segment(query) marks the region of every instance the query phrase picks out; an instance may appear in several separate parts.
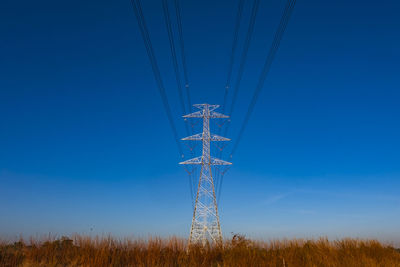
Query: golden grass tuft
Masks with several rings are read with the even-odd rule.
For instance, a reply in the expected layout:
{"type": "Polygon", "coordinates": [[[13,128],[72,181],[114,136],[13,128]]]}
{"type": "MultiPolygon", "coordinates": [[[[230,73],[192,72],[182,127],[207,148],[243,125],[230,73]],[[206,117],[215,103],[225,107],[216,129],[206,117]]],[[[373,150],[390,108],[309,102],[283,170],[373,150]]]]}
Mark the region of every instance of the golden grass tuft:
{"type": "Polygon", "coordinates": [[[71,238],[65,237],[55,239],[39,240],[31,239],[28,243],[22,240],[14,243],[0,242],[0,267],[6,267],[21,266],[25,267],[70,266],[94,267],[111,266],[119,267],[170,266],[202,266],[206,267],[239,266],[247,267],[252,266],[294,267],[309,266],[337,267],[368,266],[400,266],[400,251],[389,245],[385,245],[375,240],[363,240],[347,239],[331,241],[325,238],[314,240],[295,239],[291,240],[278,240],[266,242],[249,240],[240,235],[234,235],[231,240],[226,240],[222,247],[204,246],[194,246],[188,249],[186,240],[174,237],[167,239],[151,238],[147,240],[133,239],[117,239],[110,237],[91,237],[76,235],[71,238]]]}

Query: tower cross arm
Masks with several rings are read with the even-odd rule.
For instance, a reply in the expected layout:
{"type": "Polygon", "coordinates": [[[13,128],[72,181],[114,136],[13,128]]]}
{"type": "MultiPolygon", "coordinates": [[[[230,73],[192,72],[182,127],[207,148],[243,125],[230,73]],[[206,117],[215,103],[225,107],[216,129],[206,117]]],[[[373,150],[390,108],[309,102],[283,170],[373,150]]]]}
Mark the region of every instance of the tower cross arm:
{"type": "MultiPolygon", "coordinates": [[[[199,141],[203,140],[203,133],[198,133],[200,134],[197,134],[183,138],[180,140],[189,141],[199,141]]],[[[228,138],[223,137],[218,135],[212,134],[210,136],[210,141],[230,141],[230,139],[228,138]]]]}
{"type": "Polygon", "coordinates": [[[229,116],[216,112],[212,111],[211,113],[210,111],[210,116],[208,117],[213,118],[229,118],[229,116]]]}
{"type": "Polygon", "coordinates": [[[232,165],[232,163],[230,162],[225,161],[217,158],[211,157],[210,164],[211,165],[232,165]]]}
{"type": "Polygon", "coordinates": [[[197,134],[180,139],[186,141],[188,140],[201,141],[203,137],[203,133],[198,133],[200,134],[197,134]]]}
{"type": "Polygon", "coordinates": [[[196,111],[198,112],[194,112],[183,116],[183,118],[202,118],[203,116],[203,111],[196,111]]]}
{"type": "Polygon", "coordinates": [[[202,164],[201,157],[200,155],[200,157],[196,157],[185,161],[178,163],[181,165],[198,165],[202,164]]]}
{"type": "Polygon", "coordinates": [[[212,141],[230,141],[230,139],[225,137],[220,136],[215,134],[211,134],[210,139],[212,141]]]}

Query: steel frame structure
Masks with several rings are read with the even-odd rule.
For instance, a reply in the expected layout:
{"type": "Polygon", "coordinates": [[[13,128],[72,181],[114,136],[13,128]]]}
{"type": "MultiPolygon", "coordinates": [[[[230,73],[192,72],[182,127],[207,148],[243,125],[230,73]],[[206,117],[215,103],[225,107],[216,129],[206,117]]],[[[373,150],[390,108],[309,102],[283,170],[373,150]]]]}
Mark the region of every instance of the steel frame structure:
{"type": "Polygon", "coordinates": [[[213,134],[210,133],[210,119],[221,118],[228,118],[229,116],[213,111],[219,107],[219,105],[202,104],[195,104],[194,107],[195,107],[201,110],[184,116],[184,118],[203,118],[203,132],[181,139],[185,140],[202,141],[202,156],[197,157],[178,163],[185,165],[201,165],[200,175],[197,190],[196,198],[189,239],[189,247],[191,244],[202,243],[204,246],[209,240],[217,244],[221,244],[222,240],[222,236],[218,212],[214,183],[211,168],[214,165],[231,165],[232,163],[215,158],[210,156],[210,143],[213,141],[229,141],[230,139],[213,134]]]}

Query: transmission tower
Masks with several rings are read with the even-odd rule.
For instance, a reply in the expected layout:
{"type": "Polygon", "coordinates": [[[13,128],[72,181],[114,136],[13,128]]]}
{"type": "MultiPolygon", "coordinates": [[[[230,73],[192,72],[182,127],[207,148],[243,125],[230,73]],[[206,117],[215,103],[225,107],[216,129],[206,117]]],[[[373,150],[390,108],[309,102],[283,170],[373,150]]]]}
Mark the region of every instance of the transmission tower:
{"type": "Polygon", "coordinates": [[[184,116],[184,118],[203,118],[203,132],[181,139],[184,140],[189,140],[202,141],[202,156],[196,157],[179,163],[179,164],[190,165],[201,165],[200,175],[198,184],[195,204],[189,240],[189,245],[199,243],[201,242],[204,246],[209,240],[219,245],[222,241],[222,237],[219,219],[215,190],[211,169],[212,165],[231,165],[232,163],[215,158],[210,156],[210,143],[213,141],[229,141],[230,139],[213,134],[210,133],[210,119],[219,118],[228,118],[228,116],[215,112],[219,105],[201,104],[195,104],[194,107],[195,107],[201,110],[184,116]]]}

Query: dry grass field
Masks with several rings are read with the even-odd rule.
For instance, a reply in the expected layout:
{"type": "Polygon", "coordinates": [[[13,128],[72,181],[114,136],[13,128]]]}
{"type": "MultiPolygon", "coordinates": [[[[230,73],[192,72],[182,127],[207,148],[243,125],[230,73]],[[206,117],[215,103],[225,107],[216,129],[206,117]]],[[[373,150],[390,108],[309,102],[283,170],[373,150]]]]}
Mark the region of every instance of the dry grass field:
{"type": "Polygon", "coordinates": [[[288,240],[264,242],[248,240],[237,234],[230,240],[226,240],[222,247],[192,247],[188,251],[186,241],[175,237],[167,239],[153,238],[146,240],[118,240],[110,237],[100,238],[94,238],[76,235],[71,239],[64,237],[59,239],[37,240],[32,239],[28,242],[21,241],[13,243],[7,242],[0,242],[0,266],[22,266],[26,267],[53,266],[91,266],[95,267],[110,266],[126,267],[131,266],[220,266],[256,266],[293,267],[310,266],[332,267],[341,266],[345,267],[360,266],[400,266],[400,251],[388,245],[385,245],[373,240],[361,240],[347,239],[332,241],[326,239],[312,240],[288,240]]]}

